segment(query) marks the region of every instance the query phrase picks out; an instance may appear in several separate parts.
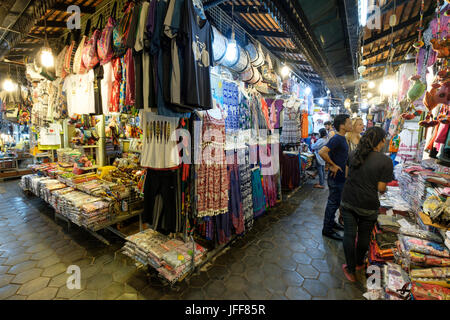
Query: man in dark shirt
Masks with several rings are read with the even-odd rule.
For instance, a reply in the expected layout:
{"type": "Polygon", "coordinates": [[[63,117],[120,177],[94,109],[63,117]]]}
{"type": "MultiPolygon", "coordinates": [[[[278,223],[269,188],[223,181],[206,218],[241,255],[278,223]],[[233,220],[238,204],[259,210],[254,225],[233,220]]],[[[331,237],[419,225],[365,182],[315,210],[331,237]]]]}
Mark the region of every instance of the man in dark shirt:
{"type": "Polygon", "coordinates": [[[344,238],[333,229],[343,230],[343,227],[335,222],[335,214],[340,205],[341,197],[345,182],[347,169],[348,151],[348,145],[345,136],[346,132],[352,131],[352,125],[349,115],[343,114],[339,114],[335,119],[333,124],[336,131],[336,133],[329,141],[319,152],[319,155],[330,165],[328,179],[329,195],[325,212],[324,223],[322,233],[323,235],[336,240],[341,240],[344,238]]]}

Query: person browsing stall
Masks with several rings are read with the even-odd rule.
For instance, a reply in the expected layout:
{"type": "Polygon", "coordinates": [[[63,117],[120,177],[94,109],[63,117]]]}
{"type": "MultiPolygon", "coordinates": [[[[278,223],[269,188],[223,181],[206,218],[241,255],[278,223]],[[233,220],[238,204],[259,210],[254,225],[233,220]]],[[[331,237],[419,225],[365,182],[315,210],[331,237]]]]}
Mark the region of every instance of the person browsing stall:
{"type": "Polygon", "coordinates": [[[393,179],[393,164],[390,158],[381,152],[386,142],[386,133],[381,127],[371,127],[363,136],[355,151],[350,155],[349,162],[349,173],[344,188],[341,206],[341,211],[344,221],[344,238],[343,243],[346,262],[342,267],[344,273],[347,279],[352,282],[356,281],[355,274],[355,270],[361,270],[365,268],[364,261],[365,255],[368,250],[371,233],[377,220],[380,204],[378,194],[386,192],[387,184],[393,179]],[[357,236],[357,244],[354,243],[357,236]]]}
{"type": "Polygon", "coordinates": [[[323,128],[319,130],[319,133],[320,137],[311,147],[312,151],[315,153],[316,161],[317,168],[319,177],[319,183],[314,185],[314,188],[317,188],[324,189],[325,161],[320,157],[319,152],[323,146],[327,143],[327,133],[326,129],[323,128]]]}
{"type": "Polygon", "coordinates": [[[327,237],[337,240],[343,240],[342,236],[337,233],[334,229],[339,230],[343,230],[344,227],[335,222],[335,216],[336,212],[339,207],[346,177],[346,166],[348,158],[348,145],[345,136],[346,133],[352,130],[352,124],[348,114],[341,114],[336,116],[333,125],[337,132],[319,152],[319,156],[329,164],[329,172],[328,179],[329,195],[325,212],[322,234],[327,237]]]}

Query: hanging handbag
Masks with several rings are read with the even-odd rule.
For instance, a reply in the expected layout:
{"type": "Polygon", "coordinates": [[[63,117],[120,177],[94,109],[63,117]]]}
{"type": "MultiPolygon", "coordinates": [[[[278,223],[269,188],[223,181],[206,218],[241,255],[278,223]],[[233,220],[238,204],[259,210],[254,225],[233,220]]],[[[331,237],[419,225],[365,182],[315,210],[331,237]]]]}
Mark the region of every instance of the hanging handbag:
{"type": "Polygon", "coordinates": [[[99,58],[97,52],[97,42],[101,34],[101,29],[103,21],[103,16],[101,15],[100,14],[97,24],[91,37],[85,46],[83,50],[82,59],[83,59],[83,63],[86,69],[86,71],[88,71],[95,67],[99,62],[99,58]]]}
{"type": "Polygon", "coordinates": [[[73,72],[76,74],[83,74],[86,72],[86,68],[84,65],[82,57],[84,49],[85,45],[86,47],[87,37],[88,36],[91,26],[91,20],[90,18],[87,22],[84,35],[83,36],[77,49],[74,57],[73,66],[73,72]]]}
{"type": "MultiPolygon", "coordinates": [[[[75,43],[75,39],[72,39],[72,40],[65,53],[65,55],[63,67],[64,71],[66,74],[70,74],[72,72],[72,68],[71,66],[73,62],[72,57],[74,49],[75,43]]],[[[72,35],[72,34],[73,33],[69,34],[72,35]]]]}
{"type": "Polygon", "coordinates": [[[213,25],[212,27],[213,33],[213,54],[214,62],[221,65],[226,54],[226,50],[228,42],[227,38],[220,33],[213,25]]]}
{"type": "Polygon", "coordinates": [[[116,25],[116,21],[115,19],[117,6],[117,2],[115,2],[111,11],[111,15],[108,19],[107,23],[103,30],[101,35],[97,42],[97,51],[101,65],[108,63],[112,58],[114,54],[112,46],[112,38],[113,30],[116,25]]]}
{"type": "Polygon", "coordinates": [[[251,64],[255,67],[259,67],[263,65],[264,63],[264,55],[261,48],[261,46],[258,42],[258,47],[256,47],[253,43],[249,43],[245,48],[247,51],[249,55],[251,64]]]}
{"type": "Polygon", "coordinates": [[[70,39],[69,40],[70,35],[71,34],[69,34],[66,39],[64,47],[57,56],[55,60],[55,73],[56,77],[60,77],[64,78],[66,74],[64,70],[64,65],[66,53],[69,47],[69,43],[70,39]]]}
{"type": "Polygon", "coordinates": [[[115,57],[120,57],[124,55],[126,51],[127,47],[126,46],[126,42],[130,26],[130,24],[134,7],[134,3],[130,2],[125,6],[125,11],[123,16],[118,24],[114,27],[113,32],[113,40],[112,44],[115,57]]]}

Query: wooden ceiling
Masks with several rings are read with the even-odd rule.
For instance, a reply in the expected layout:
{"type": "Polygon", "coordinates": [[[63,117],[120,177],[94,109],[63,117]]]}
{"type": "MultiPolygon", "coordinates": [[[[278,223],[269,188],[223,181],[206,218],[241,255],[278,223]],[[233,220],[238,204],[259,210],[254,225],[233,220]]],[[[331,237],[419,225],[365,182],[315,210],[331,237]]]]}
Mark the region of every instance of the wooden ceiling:
{"type": "MultiPolygon", "coordinates": [[[[407,53],[416,53],[412,45],[418,40],[418,29],[420,22],[420,13],[422,0],[380,0],[381,14],[381,29],[375,29],[365,28],[363,40],[361,44],[363,48],[362,62],[367,68],[364,74],[364,79],[371,80],[379,78],[385,73],[386,64],[392,55],[392,63],[398,62],[404,60],[407,53]],[[397,23],[392,29],[389,24],[390,17],[395,13],[397,19],[397,23]]],[[[424,0],[424,17],[423,26],[426,28],[429,22],[435,15],[436,1],[432,0],[424,0]]],[[[368,22],[368,26],[372,20],[369,15],[368,22]]]]}

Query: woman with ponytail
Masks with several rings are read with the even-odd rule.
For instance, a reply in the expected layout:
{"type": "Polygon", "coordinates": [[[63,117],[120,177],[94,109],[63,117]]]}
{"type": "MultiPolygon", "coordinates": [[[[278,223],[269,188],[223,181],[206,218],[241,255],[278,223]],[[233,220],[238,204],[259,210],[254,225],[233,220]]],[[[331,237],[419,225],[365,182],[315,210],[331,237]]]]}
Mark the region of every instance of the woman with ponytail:
{"type": "Polygon", "coordinates": [[[380,204],[377,192],[384,193],[387,185],[393,179],[393,163],[389,157],[380,152],[383,148],[386,142],[386,133],[381,127],[372,127],[367,130],[365,134],[361,137],[360,141],[356,148],[349,158],[349,173],[344,188],[341,206],[341,210],[344,221],[344,237],[343,244],[347,264],[342,266],[345,275],[348,280],[352,282],[356,282],[355,271],[365,269],[364,259],[369,246],[370,235],[377,220],[380,204]],[[355,245],[356,235],[357,237],[357,244],[355,245]]]}

